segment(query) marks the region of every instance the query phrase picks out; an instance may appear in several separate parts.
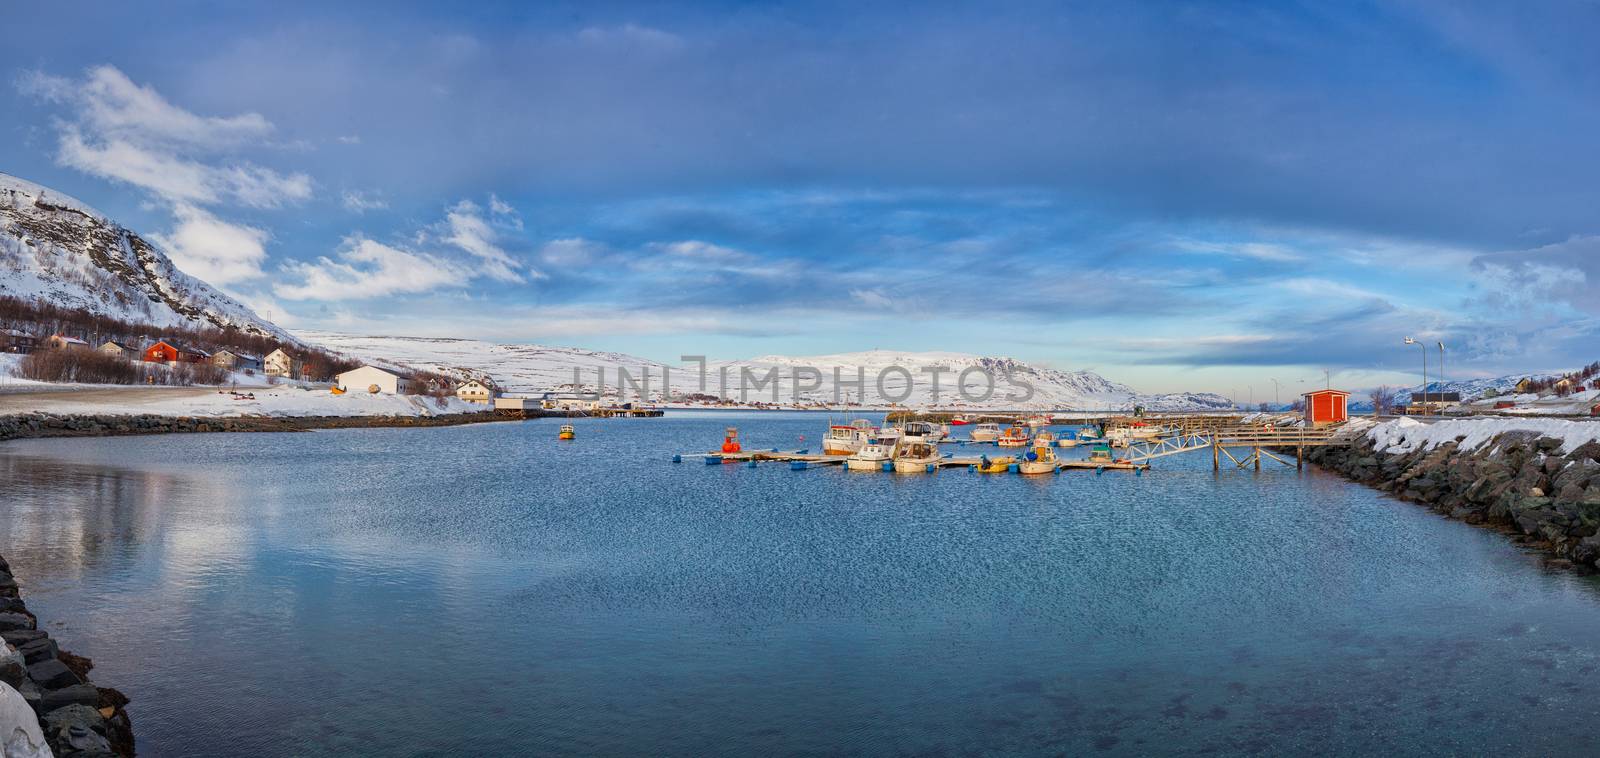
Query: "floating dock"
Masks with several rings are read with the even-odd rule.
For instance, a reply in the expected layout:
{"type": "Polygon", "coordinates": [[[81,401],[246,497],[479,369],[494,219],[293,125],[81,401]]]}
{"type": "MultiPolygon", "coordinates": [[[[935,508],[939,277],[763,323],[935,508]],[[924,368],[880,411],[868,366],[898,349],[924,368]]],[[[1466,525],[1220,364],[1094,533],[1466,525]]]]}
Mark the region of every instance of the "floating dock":
{"type": "MultiPolygon", "coordinates": [[[[813,454],[806,450],[787,452],[774,450],[732,452],[730,453],[712,452],[673,455],[673,462],[682,462],[687,459],[700,458],[708,465],[745,463],[752,466],[762,462],[788,462],[793,470],[844,464],[851,456],[845,455],[813,454]]],[[[1118,461],[1102,462],[1083,460],[1058,461],[1057,470],[1128,471],[1140,473],[1151,468],[1148,463],[1133,461],[1118,461]]],[[[983,458],[966,456],[961,457],[947,456],[934,463],[927,464],[929,471],[945,468],[958,468],[975,470],[983,458]]]]}

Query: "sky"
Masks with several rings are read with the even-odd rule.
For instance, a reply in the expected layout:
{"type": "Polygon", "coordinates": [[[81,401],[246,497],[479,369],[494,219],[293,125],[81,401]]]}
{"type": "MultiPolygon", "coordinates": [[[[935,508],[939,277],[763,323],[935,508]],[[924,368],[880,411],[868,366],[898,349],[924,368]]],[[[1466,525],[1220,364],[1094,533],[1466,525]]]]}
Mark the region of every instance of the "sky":
{"type": "Polygon", "coordinates": [[[1445,343],[1450,378],[1570,369],[1600,357],[1600,44],[1600,7],[1591,2],[1202,3],[490,3],[31,3],[9,6],[0,65],[0,169],[76,197],[161,244],[180,265],[289,328],[586,346],[662,360],[820,354],[880,348],[1003,355],[1064,369],[1090,369],[1144,391],[1211,391],[1259,401],[1330,381],[1351,388],[1416,382],[1422,352],[1402,338],[1445,343]]]}

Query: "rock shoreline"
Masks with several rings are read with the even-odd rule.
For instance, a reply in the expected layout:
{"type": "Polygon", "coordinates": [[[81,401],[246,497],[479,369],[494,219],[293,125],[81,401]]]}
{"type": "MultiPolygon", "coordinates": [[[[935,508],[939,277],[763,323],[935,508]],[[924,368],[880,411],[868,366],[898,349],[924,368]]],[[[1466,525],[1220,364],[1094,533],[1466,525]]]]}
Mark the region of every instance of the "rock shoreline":
{"type": "Polygon", "coordinates": [[[346,428],[430,427],[483,423],[509,420],[488,411],[476,413],[447,414],[434,416],[319,416],[284,417],[249,416],[227,417],[177,417],[148,414],[135,415],[113,414],[59,414],[37,413],[0,416],[0,441],[23,438],[113,436],[178,433],[243,432],[290,432],[346,428]]]}
{"type": "Polygon", "coordinates": [[[128,699],[115,689],[98,687],[87,677],[93,662],[61,649],[46,631],[39,629],[37,619],[26,607],[8,563],[0,556],[0,657],[0,753],[22,756],[45,755],[40,738],[58,758],[81,758],[135,755],[131,722],[125,709],[128,699]],[[37,729],[30,728],[29,717],[37,722],[37,729]]]}
{"type": "Polygon", "coordinates": [[[1600,442],[1590,441],[1564,452],[1564,440],[1529,431],[1507,431],[1469,450],[1460,450],[1460,439],[1408,452],[1381,451],[1374,440],[1364,435],[1349,447],[1317,448],[1308,453],[1307,460],[1352,480],[1426,506],[1447,517],[1502,530],[1523,545],[1546,552],[1554,565],[1593,569],[1600,556],[1600,442]]]}

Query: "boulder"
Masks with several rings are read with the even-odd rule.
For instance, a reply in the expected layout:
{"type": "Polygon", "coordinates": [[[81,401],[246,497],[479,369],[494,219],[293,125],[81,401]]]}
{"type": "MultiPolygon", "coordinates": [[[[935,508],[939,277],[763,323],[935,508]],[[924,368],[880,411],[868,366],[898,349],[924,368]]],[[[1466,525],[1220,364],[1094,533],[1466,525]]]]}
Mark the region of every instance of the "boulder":
{"type": "Polygon", "coordinates": [[[54,660],[58,657],[59,649],[54,640],[47,637],[41,637],[17,647],[23,655],[29,665],[48,660],[54,660]]]}
{"type": "Polygon", "coordinates": [[[82,683],[82,679],[59,659],[47,659],[28,666],[28,675],[42,687],[48,690],[58,689],[82,683]]]}
{"type": "Polygon", "coordinates": [[[22,630],[31,630],[35,628],[36,623],[33,617],[24,613],[11,611],[9,612],[0,612],[0,632],[22,630]]]}
{"type": "Polygon", "coordinates": [[[28,674],[25,658],[16,648],[8,643],[0,643],[0,682],[14,687],[19,687],[28,674]]]}
{"type": "Polygon", "coordinates": [[[93,685],[79,684],[44,692],[42,698],[39,712],[47,714],[56,709],[75,704],[79,704],[91,707],[97,707],[99,700],[99,692],[93,685]]]}
{"type": "Polygon", "coordinates": [[[39,723],[37,716],[23,695],[9,685],[0,683],[0,753],[9,758],[54,758],[39,723]]]}

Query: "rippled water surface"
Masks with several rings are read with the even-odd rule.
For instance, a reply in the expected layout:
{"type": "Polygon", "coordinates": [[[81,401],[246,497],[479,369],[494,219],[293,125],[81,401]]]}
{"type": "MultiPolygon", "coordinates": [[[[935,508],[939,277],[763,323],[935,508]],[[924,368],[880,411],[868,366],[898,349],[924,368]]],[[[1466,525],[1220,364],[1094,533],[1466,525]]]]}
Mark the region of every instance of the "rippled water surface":
{"type": "Polygon", "coordinates": [[[578,422],[578,441],[557,443],[555,421],[429,429],[23,441],[0,444],[0,548],[23,579],[29,603],[67,647],[95,658],[97,682],[127,691],[142,754],[527,754],[1242,753],[1591,754],[1600,645],[1600,595],[1593,580],[1549,571],[1496,534],[1448,521],[1318,471],[1211,472],[1209,454],[1169,457],[1144,477],[1076,472],[1039,480],[947,470],[930,476],[670,463],[671,452],[708,449],[734,423],[753,447],[814,445],[827,420],[814,414],[705,414],[578,422]]]}

